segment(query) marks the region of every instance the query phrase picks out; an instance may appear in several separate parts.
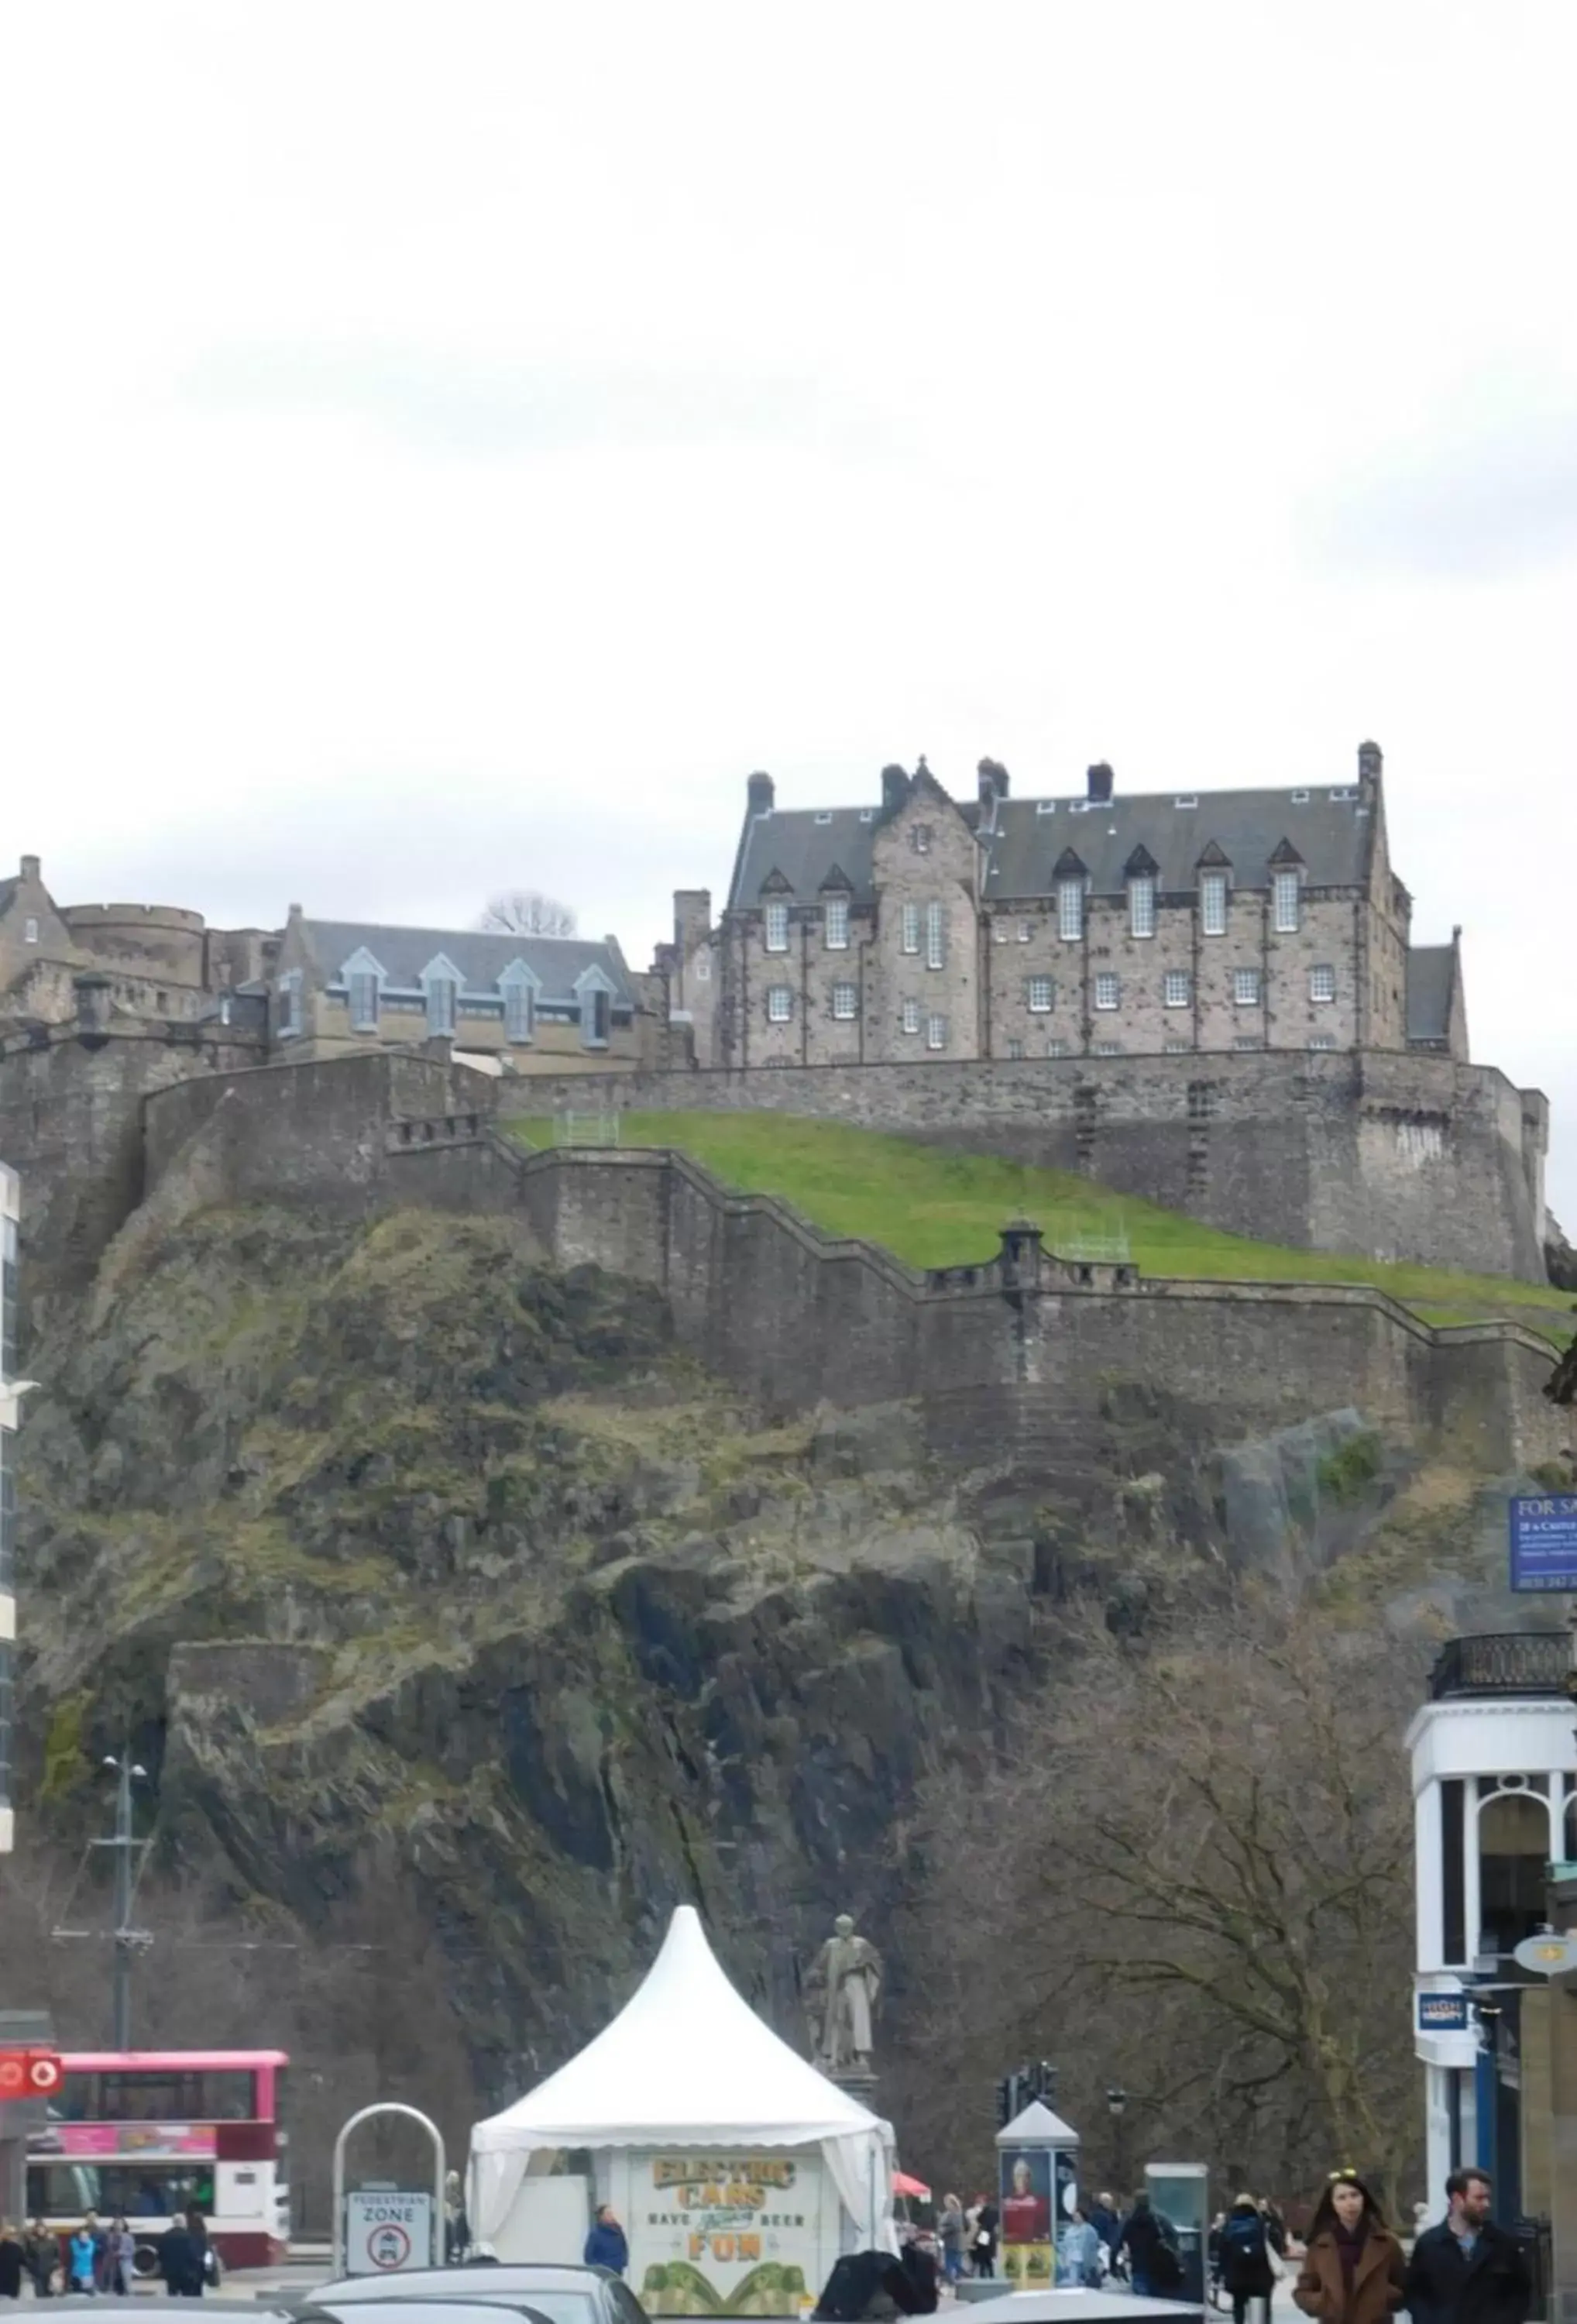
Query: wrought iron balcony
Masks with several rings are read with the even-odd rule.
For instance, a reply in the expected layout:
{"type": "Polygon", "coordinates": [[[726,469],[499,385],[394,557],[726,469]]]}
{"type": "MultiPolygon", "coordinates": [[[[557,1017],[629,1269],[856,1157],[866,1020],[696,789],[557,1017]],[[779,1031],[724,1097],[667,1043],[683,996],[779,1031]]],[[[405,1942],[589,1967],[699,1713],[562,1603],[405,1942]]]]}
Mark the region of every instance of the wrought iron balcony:
{"type": "Polygon", "coordinates": [[[1436,1701],[1459,1697],[1510,1696],[1557,1696],[1568,1694],[1572,1648],[1565,1630],[1487,1634],[1454,1638],[1442,1646],[1431,1675],[1431,1697],[1436,1701]]]}

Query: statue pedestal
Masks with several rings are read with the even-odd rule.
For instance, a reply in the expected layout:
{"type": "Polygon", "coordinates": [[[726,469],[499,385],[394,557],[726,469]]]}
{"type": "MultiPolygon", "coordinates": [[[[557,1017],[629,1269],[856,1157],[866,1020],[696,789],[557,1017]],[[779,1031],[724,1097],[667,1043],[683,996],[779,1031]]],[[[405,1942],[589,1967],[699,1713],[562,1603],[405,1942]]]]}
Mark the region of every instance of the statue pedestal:
{"type": "Polygon", "coordinates": [[[850,2066],[834,2068],[823,2065],[820,2069],[828,2080],[873,2113],[877,2111],[874,2096],[878,2078],[872,2069],[850,2066]]]}

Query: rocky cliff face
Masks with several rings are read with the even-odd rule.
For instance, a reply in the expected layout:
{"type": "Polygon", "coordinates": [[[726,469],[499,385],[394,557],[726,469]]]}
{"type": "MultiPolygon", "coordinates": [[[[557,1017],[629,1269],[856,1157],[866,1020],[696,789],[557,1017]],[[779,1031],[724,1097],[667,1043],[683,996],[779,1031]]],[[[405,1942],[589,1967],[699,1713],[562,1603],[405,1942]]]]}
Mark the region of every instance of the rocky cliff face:
{"type": "MultiPolygon", "coordinates": [[[[374,1895],[389,1902],[377,2095],[411,2069],[401,1962],[438,1978],[484,2101],[511,2095],[593,2030],[650,1954],[672,1903],[699,1901],[735,1976],[786,2030],[796,2021],[795,1960],[845,1905],[882,1937],[910,1876],[905,1820],[922,1768],[986,1754],[1014,1697],[1056,1651],[1056,1607],[1075,1587],[1102,1593],[1114,1622],[1138,1623],[1154,1592],[1220,1586],[1234,1564],[1368,1554],[1387,1590],[1416,1581],[1452,1522],[1472,1564],[1476,1480],[1373,1440],[1358,1414],[1334,1416],[1286,1442],[1221,1452],[1133,1382],[1105,1383],[1100,1428],[1041,1468],[980,1411],[973,1438],[936,1457],[906,1407],[820,1415],[774,1428],[677,1351],[659,1295],[588,1269],[549,1271],[517,1222],[411,1213],[358,1225],[281,1210],[218,1211],[170,1237],[124,1239],[27,1362],[42,1383],[22,1440],[23,1825],[65,1851],[102,1825],[97,1757],[129,1732],[155,1782],[157,1856],[167,1875],[206,1882],[237,1932],[288,1928],[292,1945],[332,1949],[374,1895]]],[[[902,1960],[895,1960],[895,2043],[905,2036],[902,1960]]]]}

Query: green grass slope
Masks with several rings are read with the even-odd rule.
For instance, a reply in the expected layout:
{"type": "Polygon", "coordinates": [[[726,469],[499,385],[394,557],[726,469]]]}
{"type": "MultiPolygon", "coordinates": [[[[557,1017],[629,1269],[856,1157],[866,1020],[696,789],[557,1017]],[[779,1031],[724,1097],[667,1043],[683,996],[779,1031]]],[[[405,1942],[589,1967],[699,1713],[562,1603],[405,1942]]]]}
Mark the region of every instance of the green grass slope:
{"type": "MultiPolygon", "coordinates": [[[[1425,1266],[1279,1247],[1224,1232],[1142,1199],[1121,1194],[1077,1175],[946,1149],[843,1124],[779,1113],[628,1112],[620,1118],[623,1143],[683,1150],[732,1187],[778,1194],[829,1233],[863,1238],[884,1246],[908,1265],[923,1268],[983,1260],[994,1254],[999,1229],[1013,1216],[1028,1216],[1042,1228],[1048,1248],[1065,1251],[1085,1240],[1124,1237],[1141,1272],[1153,1277],[1370,1284],[1387,1291],[1434,1323],[1510,1317],[1563,1343],[1570,1335],[1571,1295],[1555,1289],[1425,1266]]],[[[528,1145],[551,1144],[552,1123],[527,1118],[503,1125],[528,1145]]]]}

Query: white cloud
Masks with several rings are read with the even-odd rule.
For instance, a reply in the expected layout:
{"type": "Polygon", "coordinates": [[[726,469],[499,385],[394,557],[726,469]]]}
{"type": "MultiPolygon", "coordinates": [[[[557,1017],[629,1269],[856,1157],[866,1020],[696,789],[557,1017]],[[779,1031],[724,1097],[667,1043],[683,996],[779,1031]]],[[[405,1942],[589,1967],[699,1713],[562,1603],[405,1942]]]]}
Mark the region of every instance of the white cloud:
{"type": "Polygon", "coordinates": [[[1300,13],[1237,5],[732,6],[212,0],[132,9],[60,0],[6,21],[0,56],[0,192],[11,220],[13,354],[1,382],[7,684],[0,701],[8,824],[70,896],[119,890],[272,922],[286,904],[441,921],[512,877],[559,892],[644,956],[676,884],[724,882],[747,770],[770,766],[786,798],[867,796],[884,759],[918,753],[961,784],[983,751],[1006,759],[1019,787],[1067,782],[1102,755],[1130,787],[1345,776],[1362,734],[1386,744],[1393,845],[1426,937],[1463,921],[1475,1049],[1557,1102],[1556,1205],[1577,1220],[1577,1051],[1563,1026],[1576,712],[1570,682],[1577,320],[1564,290],[1577,170],[1566,124],[1577,22],[1559,0],[1483,9],[1436,0],[1300,13]]]}

